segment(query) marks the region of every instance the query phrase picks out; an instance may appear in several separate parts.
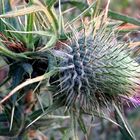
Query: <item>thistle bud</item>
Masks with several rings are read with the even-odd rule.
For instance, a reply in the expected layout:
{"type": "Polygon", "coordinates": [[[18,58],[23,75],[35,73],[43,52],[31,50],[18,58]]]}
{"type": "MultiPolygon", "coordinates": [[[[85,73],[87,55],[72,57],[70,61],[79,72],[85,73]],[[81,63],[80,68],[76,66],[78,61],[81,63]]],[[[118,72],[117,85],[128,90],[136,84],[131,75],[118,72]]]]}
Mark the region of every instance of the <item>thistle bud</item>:
{"type": "Polygon", "coordinates": [[[73,39],[72,43],[66,47],[62,47],[62,49],[52,51],[55,55],[60,58],[58,62],[60,70],[60,74],[56,85],[59,90],[56,92],[54,94],[55,99],[61,99],[65,104],[69,108],[75,106],[77,106],[87,111],[98,110],[96,109],[104,107],[109,108],[113,101],[117,103],[120,102],[120,96],[130,96],[139,91],[139,86],[140,66],[136,61],[131,58],[131,52],[127,45],[124,42],[118,41],[116,35],[114,34],[114,30],[108,29],[107,27],[103,27],[97,31],[95,35],[91,34],[87,36],[81,36],[77,37],[77,40],[73,39]]]}

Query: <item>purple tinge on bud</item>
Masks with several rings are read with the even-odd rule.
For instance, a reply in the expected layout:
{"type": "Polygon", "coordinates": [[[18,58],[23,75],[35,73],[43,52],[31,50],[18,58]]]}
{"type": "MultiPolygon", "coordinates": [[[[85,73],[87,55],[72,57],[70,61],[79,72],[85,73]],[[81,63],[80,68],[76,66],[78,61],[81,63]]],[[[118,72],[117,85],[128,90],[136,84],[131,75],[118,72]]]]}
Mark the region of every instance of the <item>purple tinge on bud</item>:
{"type": "Polygon", "coordinates": [[[129,97],[129,100],[136,105],[140,106],[140,97],[134,96],[133,97],[129,97]]]}
{"type": "Polygon", "coordinates": [[[121,96],[121,98],[130,102],[136,106],[140,106],[140,96],[135,95],[130,97],[125,96],[121,96]]]}

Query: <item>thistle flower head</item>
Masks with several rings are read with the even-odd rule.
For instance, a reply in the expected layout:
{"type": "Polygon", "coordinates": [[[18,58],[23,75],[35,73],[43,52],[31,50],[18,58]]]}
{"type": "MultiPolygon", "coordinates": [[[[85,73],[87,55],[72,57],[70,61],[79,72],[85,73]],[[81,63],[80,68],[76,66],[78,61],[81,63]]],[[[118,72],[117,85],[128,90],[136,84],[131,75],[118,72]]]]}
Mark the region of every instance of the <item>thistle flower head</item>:
{"type": "Polygon", "coordinates": [[[68,108],[70,107],[77,106],[87,111],[97,110],[97,108],[106,107],[108,108],[112,102],[112,101],[116,102],[120,101],[120,96],[128,96],[134,94],[138,89],[139,83],[138,79],[140,75],[140,66],[131,58],[131,54],[130,50],[127,45],[122,42],[118,41],[113,29],[109,29],[105,26],[98,29],[95,35],[91,34],[87,36],[80,35],[75,39],[71,42],[69,46],[66,46],[61,49],[51,51],[57,56],[62,58],[59,61],[60,71],[59,80],[58,78],[59,85],[57,84],[59,91],[54,94],[56,99],[62,99],[65,103],[68,108]]]}

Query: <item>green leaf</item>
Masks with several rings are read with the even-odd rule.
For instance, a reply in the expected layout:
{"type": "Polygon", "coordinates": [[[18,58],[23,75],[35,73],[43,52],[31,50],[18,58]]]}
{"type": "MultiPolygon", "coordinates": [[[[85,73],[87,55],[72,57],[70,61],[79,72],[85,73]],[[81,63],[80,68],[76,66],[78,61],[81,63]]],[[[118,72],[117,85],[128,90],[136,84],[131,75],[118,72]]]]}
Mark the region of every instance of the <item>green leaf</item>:
{"type": "Polygon", "coordinates": [[[119,127],[120,131],[122,134],[122,135],[125,140],[136,140],[135,136],[129,125],[123,116],[118,107],[114,104],[113,103],[115,110],[115,116],[117,123],[122,127],[119,127]]]}
{"type": "Polygon", "coordinates": [[[55,43],[56,43],[57,40],[57,36],[53,35],[55,36],[52,36],[48,42],[44,47],[39,50],[39,51],[43,51],[43,52],[49,49],[49,48],[53,48],[55,43]]]}
{"type": "Polygon", "coordinates": [[[24,31],[10,30],[6,30],[7,32],[21,34],[19,35],[24,34],[35,34],[43,36],[54,36],[53,32],[50,30],[40,31],[42,30],[34,31],[30,31],[26,32],[28,31],[24,31]]]}
{"type": "Polygon", "coordinates": [[[3,122],[7,122],[7,118],[6,114],[2,113],[1,115],[0,113],[0,123],[3,122]]]}
{"type": "Polygon", "coordinates": [[[10,80],[11,76],[7,76],[0,84],[0,88],[1,87],[4,85],[10,80]]]}
{"type": "Polygon", "coordinates": [[[21,65],[25,72],[29,74],[30,78],[33,71],[33,68],[31,64],[27,63],[21,63],[21,65]]]}
{"type": "Polygon", "coordinates": [[[23,79],[23,77],[25,74],[24,67],[23,69],[22,64],[20,64],[16,63],[16,64],[11,65],[9,71],[10,75],[12,75],[12,83],[11,84],[12,88],[14,88],[19,84],[20,84],[23,79]]]}
{"type": "Polygon", "coordinates": [[[26,43],[27,42],[25,36],[22,34],[16,32],[17,30],[8,22],[3,19],[0,19],[2,24],[3,26],[4,24],[4,28],[5,27],[3,31],[4,31],[4,32],[7,36],[8,37],[15,38],[23,43],[26,43]],[[10,31],[14,31],[12,33],[8,32],[8,30],[10,31]],[[6,31],[7,29],[7,33],[6,31]]]}
{"type": "Polygon", "coordinates": [[[17,135],[18,131],[17,130],[13,130],[9,131],[9,127],[7,128],[0,128],[0,136],[5,136],[12,137],[16,135],[17,135]]]}
{"type": "Polygon", "coordinates": [[[72,111],[70,112],[71,118],[71,122],[72,136],[73,140],[79,140],[78,136],[78,132],[77,121],[76,115],[74,111],[72,111]]]}
{"type": "Polygon", "coordinates": [[[3,4],[4,1],[3,13],[5,13],[12,10],[10,3],[10,1],[8,0],[1,0],[3,4]]]}
{"type": "MultiPolygon", "coordinates": [[[[27,15],[27,27],[26,31],[29,32],[27,31],[32,31],[33,30],[34,18],[34,13],[30,13],[32,14],[27,15]]],[[[27,45],[28,43],[27,48],[28,48],[32,50],[34,50],[33,38],[33,34],[29,33],[31,34],[27,34],[27,45]]]]}
{"type": "Polygon", "coordinates": [[[42,109],[37,111],[38,114],[35,113],[35,112],[28,118],[27,123],[26,129],[30,127],[32,125],[37,121],[43,117],[43,116],[47,115],[47,114],[52,112],[61,107],[63,105],[59,102],[54,102],[53,104],[44,109],[44,112],[42,112],[42,109]]]}
{"type": "Polygon", "coordinates": [[[84,122],[84,121],[81,114],[80,114],[78,118],[78,122],[80,127],[84,134],[87,134],[87,130],[85,125],[84,122]]]}
{"type": "MultiPolygon", "coordinates": [[[[10,68],[9,74],[10,73],[11,73],[13,80],[12,78],[12,83],[11,84],[12,88],[15,88],[23,79],[23,77],[25,73],[23,69],[20,65],[14,64],[16,65],[12,65],[10,68]]],[[[12,130],[14,118],[15,117],[15,113],[16,101],[18,96],[19,95],[15,94],[11,97],[12,107],[10,117],[10,128],[8,129],[12,130]]]]}
{"type": "MultiPolygon", "coordinates": [[[[2,6],[1,10],[2,8],[1,13],[4,14],[12,10],[10,2],[10,0],[1,0],[0,3],[1,7],[2,6]]],[[[15,27],[16,25],[16,21],[13,17],[13,19],[7,19],[7,21],[15,27]]]]}
{"type": "MultiPolygon", "coordinates": [[[[10,3],[9,5],[9,0],[0,0],[0,4],[1,8],[0,10],[0,14],[4,14],[6,12],[11,10],[10,3]],[[6,6],[5,4],[6,2],[6,6]]],[[[1,19],[0,20],[0,32],[3,32],[5,28],[5,27],[1,19]]]]}
{"type": "MultiPolygon", "coordinates": [[[[75,7],[76,7],[81,11],[86,10],[84,9],[88,8],[88,5],[83,2],[73,1],[68,1],[63,4],[69,4],[75,7]]],[[[62,2],[61,2],[62,4],[64,3],[62,2]]]]}
{"type": "Polygon", "coordinates": [[[81,113],[93,116],[93,115],[100,118],[104,119],[114,124],[115,124],[115,125],[120,127],[120,125],[107,116],[103,113],[96,111],[97,110],[92,111],[92,113],[85,112],[85,111],[81,109],[81,113]]]}
{"type": "Polygon", "coordinates": [[[65,130],[65,132],[62,138],[62,140],[70,140],[70,139],[72,135],[72,131],[69,127],[69,129],[65,130]]]}
{"type": "Polygon", "coordinates": [[[56,0],[45,0],[46,5],[50,8],[50,7],[54,6],[54,5],[56,2],[56,0]]]}
{"type": "Polygon", "coordinates": [[[27,59],[30,58],[25,55],[21,53],[15,53],[9,50],[3,46],[4,45],[0,43],[0,54],[4,55],[5,56],[9,57],[15,60],[22,59],[27,59]]]}
{"type": "MultiPolygon", "coordinates": [[[[30,121],[32,121],[42,114],[43,113],[42,109],[38,109],[40,110],[35,111],[29,116],[28,116],[30,121]]],[[[47,107],[42,108],[45,110],[46,110],[49,108],[47,107]]]]}
{"type": "Polygon", "coordinates": [[[109,10],[108,15],[109,17],[116,20],[120,20],[124,22],[129,23],[140,26],[140,20],[137,19],[132,17],[121,14],[113,11],[109,10]]]}

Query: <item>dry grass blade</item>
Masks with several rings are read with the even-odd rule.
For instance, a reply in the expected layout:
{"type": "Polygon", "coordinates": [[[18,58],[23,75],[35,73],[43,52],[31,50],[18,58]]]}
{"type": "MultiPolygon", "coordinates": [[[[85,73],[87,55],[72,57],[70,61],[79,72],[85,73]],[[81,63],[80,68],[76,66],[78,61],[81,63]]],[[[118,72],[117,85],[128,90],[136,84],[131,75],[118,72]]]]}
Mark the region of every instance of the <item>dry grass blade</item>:
{"type": "Polygon", "coordinates": [[[45,79],[44,75],[40,76],[39,76],[35,78],[31,79],[29,79],[19,85],[10,92],[5,98],[0,101],[0,105],[1,104],[11,97],[13,95],[18,91],[24,87],[30,84],[31,84],[41,81],[45,79]]]}
{"type": "Polygon", "coordinates": [[[8,32],[14,33],[25,34],[36,34],[44,36],[53,36],[54,34],[50,31],[49,30],[43,31],[40,30],[36,31],[16,31],[12,30],[14,31],[10,30],[5,30],[8,32]]]}
{"type": "Polygon", "coordinates": [[[108,12],[109,8],[110,0],[108,0],[104,13],[103,22],[104,24],[107,20],[108,16],[108,12]]]}
{"type": "Polygon", "coordinates": [[[86,13],[92,8],[95,6],[96,1],[93,3],[85,10],[75,18],[71,21],[65,24],[66,29],[68,26],[69,28],[69,24],[70,25],[79,19],[81,18],[79,17],[81,17],[86,13]]]}
{"type": "Polygon", "coordinates": [[[39,82],[48,78],[56,72],[55,70],[53,71],[51,71],[45,74],[31,79],[27,79],[27,80],[16,87],[4,98],[0,101],[0,104],[4,103],[7,99],[8,99],[18,91],[24,87],[34,83],[39,82]]]}
{"type": "Polygon", "coordinates": [[[140,42],[130,42],[130,44],[128,46],[133,48],[140,45],[140,42]]]}
{"type": "Polygon", "coordinates": [[[37,5],[32,5],[32,6],[17,10],[10,12],[8,12],[5,14],[0,15],[0,18],[9,18],[14,17],[21,16],[32,13],[40,11],[42,11],[41,7],[37,5]]]}

